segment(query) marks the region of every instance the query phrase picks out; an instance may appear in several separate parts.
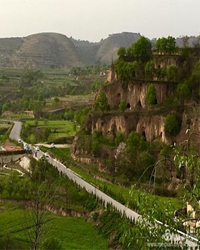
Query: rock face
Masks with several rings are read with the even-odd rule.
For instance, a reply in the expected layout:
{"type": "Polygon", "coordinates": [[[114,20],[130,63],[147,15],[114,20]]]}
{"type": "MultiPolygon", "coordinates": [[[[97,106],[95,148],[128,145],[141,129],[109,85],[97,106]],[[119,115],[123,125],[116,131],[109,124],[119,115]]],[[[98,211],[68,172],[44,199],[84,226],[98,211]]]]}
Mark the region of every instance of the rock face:
{"type": "MultiPolygon", "coordinates": [[[[118,109],[121,98],[125,101],[127,108],[131,110],[137,108],[147,108],[146,97],[147,90],[148,86],[148,84],[140,82],[130,82],[125,86],[118,81],[118,82],[111,83],[105,86],[104,89],[105,92],[109,103],[110,104],[112,109],[118,109]]],[[[156,89],[156,93],[157,103],[159,104],[163,103],[166,99],[168,91],[168,88],[166,83],[161,84],[159,82],[158,84],[154,84],[156,89]]]]}
{"type": "Polygon", "coordinates": [[[86,125],[86,129],[92,132],[96,130],[101,131],[105,135],[115,138],[118,132],[123,132],[127,138],[131,131],[136,131],[144,135],[147,141],[152,141],[159,137],[162,141],[167,142],[164,131],[164,117],[157,115],[147,116],[144,114],[142,115],[137,112],[128,112],[109,115],[109,114],[98,117],[92,116],[92,114],[89,115],[86,125]]]}
{"type": "MultiPolygon", "coordinates": [[[[92,133],[95,131],[101,131],[103,135],[107,136],[111,138],[115,138],[118,132],[123,132],[127,138],[131,131],[136,131],[145,137],[146,140],[150,142],[158,140],[168,144],[172,144],[174,140],[178,143],[188,140],[188,134],[186,133],[187,129],[192,128],[192,134],[189,139],[194,142],[198,147],[200,152],[200,107],[197,105],[190,107],[190,111],[182,113],[181,116],[182,124],[180,133],[175,137],[169,138],[165,133],[164,124],[165,126],[165,119],[168,113],[167,111],[161,112],[161,114],[155,110],[153,111],[149,111],[146,109],[140,110],[143,108],[134,108],[134,105],[138,103],[135,101],[132,106],[134,110],[127,110],[124,112],[119,112],[119,111],[102,114],[103,113],[90,113],[87,118],[85,125],[85,130],[92,133]]],[[[140,95],[138,91],[134,96],[134,92],[130,92],[128,96],[131,96],[137,100],[140,99],[143,104],[141,96],[143,97],[143,93],[146,90],[142,90],[140,95]]],[[[110,104],[116,105],[116,100],[108,95],[108,99],[111,100],[110,104]]],[[[164,92],[167,86],[163,85],[164,92]]],[[[113,89],[113,85],[109,85],[112,89],[113,89]]],[[[167,98],[163,94],[162,94],[163,98],[167,98]]],[[[162,92],[162,88],[158,91],[162,92]]],[[[110,89],[110,93],[112,92],[110,89]]]]}
{"type": "MultiPolygon", "coordinates": [[[[173,141],[181,142],[188,139],[185,131],[189,128],[193,128],[193,134],[199,135],[198,138],[194,136],[190,138],[200,146],[200,107],[198,102],[191,100],[187,102],[187,109],[185,109],[181,106],[177,109],[167,109],[163,104],[167,101],[169,97],[175,97],[177,83],[170,84],[167,80],[158,81],[157,79],[153,79],[153,83],[155,87],[156,95],[156,105],[148,105],[146,98],[149,83],[144,80],[135,80],[127,82],[124,82],[118,79],[115,71],[111,69],[108,75],[107,84],[105,84],[96,96],[95,101],[102,90],[106,95],[111,111],[103,113],[91,112],[88,117],[85,126],[86,130],[92,133],[95,131],[101,131],[103,135],[115,138],[118,132],[123,132],[127,138],[131,131],[136,131],[144,136],[146,140],[150,142],[156,140],[158,140],[168,144],[173,143],[173,141]],[[174,112],[180,116],[180,120],[182,121],[180,133],[175,137],[169,138],[165,133],[165,119],[169,111],[172,115],[174,112]],[[119,105],[121,100],[123,100],[126,106],[126,110],[123,112],[119,110],[119,105]]],[[[164,57],[157,54],[156,67],[168,67],[170,64],[179,67],[179,62],[180,56],[174,55],[164,60],[164,57]]],[[[190,71],[194,67],[194,61],[190,71]]]]}

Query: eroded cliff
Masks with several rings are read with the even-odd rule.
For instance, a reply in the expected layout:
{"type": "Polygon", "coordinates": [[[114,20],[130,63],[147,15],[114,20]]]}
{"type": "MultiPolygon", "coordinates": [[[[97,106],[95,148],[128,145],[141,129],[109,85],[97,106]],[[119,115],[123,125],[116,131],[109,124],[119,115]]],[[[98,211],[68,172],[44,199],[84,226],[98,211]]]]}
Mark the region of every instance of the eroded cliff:
{"type": "MultiPolygon", "coordinates": [[[[123,134],[127,139],[133,130],[142,135],[145,141],[152,143],[164,143],[168,145],[195,143],[198,152],[200,148],[200,109],[199,92],[200,86],[198,83],[198,70],[199,50],[191,50],[191,54],[186,59],[183,55],[183,51],[178,51],[176,54],[170,55],[159,53],[154,53],[150,61],[145,64],[138,63],[134,74],[130,73],[130,69],[134,71],[133,64],[126,58],[121,67],[123,67],[125,72],[133,77],[127,80],[127,76],[122,74],[126,80],[121,79],[113,65],[108,75],[107,81],[98,92],[95,99],[96,104],[102,101],[101,105],[94,105],[94,109],[88,114],[83,130],[87,134],[88,138],[93,136],[97,131],[104,137],[111,141],[115,141],[119,133],[123,134]],[[166,130],[166,117],[170,114],[177,118],[179,128],[178,132],[169,134],[166,130]],[[154,95],[153,103],[150,103],[147,97],[150,85],[153,85],[154,91],[152,95],[154,95]],[[149,76],[146,69],[149,62],[153,65],[150,70],[149,76]],[[110,110],[104,110],[103,108],[105,101],[110,110]],[[98,99],[103,92],[106,97],[98,99]],[[120,107],[122,100],[124,107],[120,107]]],[[[84,154],[92,156],[92,143],[87,143],[87,150],[80,141],[78,136],[72,150],[74,155],[84,154]]],[[[117,147],[109,147],[101,145],[101,149],[97,156],[101,157],[114,157],[117,147]]]]}

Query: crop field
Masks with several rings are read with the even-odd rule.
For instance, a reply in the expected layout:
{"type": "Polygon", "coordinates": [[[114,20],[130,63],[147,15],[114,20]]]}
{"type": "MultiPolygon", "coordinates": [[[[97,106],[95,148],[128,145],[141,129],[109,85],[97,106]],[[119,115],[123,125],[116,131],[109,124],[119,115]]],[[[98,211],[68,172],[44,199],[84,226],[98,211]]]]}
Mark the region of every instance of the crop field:
{"type": "MultiPolygon", "coordinates": [[[[54,238],[58,239],[61,244],[63,249],[95,249],[93,250],[102,249],[108,249],[106,239],[102,238],[97,232],[91,222],[86,222],[84,218],[72,217],[66,217],[60,216],[55,214],[45,213],[45,216],[47,216],[48,222],[45,223],[42,229],[44,234],[43,240],[50,238],[54,238]]],[[[1,223],[0,232],[1,235],[9,234],[14,241],[20,242],[22,249],[27,249],[29,245],[30,239],[30,230],[33,229],[33,225],[34,212],[30,210],[26,210],[22,209],[16,204],[10,204],[0,203],[0,219],[1,223]]]]}
{"type": "Polygon", "coordinates": [[[3,129],[7,129],[11,127],[11,124],[6,123],[8,122],[0,121],[0,130],[3,129]]]}
{"type": "MultiPolygon", "coordinates": [[[[49,128],[51,131],[51,133],[48,139],[49,141],[53,140],[57,138],[69,136],[74,136],[76,132],[75,132],[73,128],[74,124],[73,122],[64,120],[40,120],[38,121],[37,122],[37,127],[44,128],[49,128]]],[[[32,120],[28,120],[30,121],[26,121],[26,125],[28,125],[28,124],[33,126],[36,125],[36,121],[32,120]]]]}
{"type": "MultiPolygon", "coordinates": [[[[92,106],[94,102],[95,96],[94,94],[85,94],[83,95],[66,95],[63,97],[59,97],[59,107],[67,108],[70,109],[70,108],[74,109],[78,107],[88,106],[92,106]]],[[[45,110],[48,109],[46,110],[52,109],[52,104],[54,100],[54,97],[47,99],[46,100],[46,106],[45,110]]]]}

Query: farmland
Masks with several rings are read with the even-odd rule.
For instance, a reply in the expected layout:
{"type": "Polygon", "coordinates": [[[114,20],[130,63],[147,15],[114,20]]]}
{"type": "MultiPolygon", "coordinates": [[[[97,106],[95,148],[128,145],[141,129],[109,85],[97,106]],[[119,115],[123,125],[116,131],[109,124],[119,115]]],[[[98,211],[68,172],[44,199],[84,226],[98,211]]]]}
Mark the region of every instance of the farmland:
{"type": "MultiPolygon", "coordinates": [[[[108,249],[106,240],[99,236],[92,223],[86,222],[84,218],[72,217],[65,217],[58,215],[49,213],[48,215],[49,221],[46,226],[45,231],[45,239],[53,238],[57,240],[61,245],[63,249],[108,249]]],[[[25,210],[20,207],[18,203],[2,203],[1,201],[0,206],[1,235],[7,235],[7,237],[11,237],[15,245],[21,249],[25,249],[29,248],[30,244],[29,239],[29,229],[31,222],[27,221],[27,217],[30,221],[33,211],[29,210],[25,210]]]]}

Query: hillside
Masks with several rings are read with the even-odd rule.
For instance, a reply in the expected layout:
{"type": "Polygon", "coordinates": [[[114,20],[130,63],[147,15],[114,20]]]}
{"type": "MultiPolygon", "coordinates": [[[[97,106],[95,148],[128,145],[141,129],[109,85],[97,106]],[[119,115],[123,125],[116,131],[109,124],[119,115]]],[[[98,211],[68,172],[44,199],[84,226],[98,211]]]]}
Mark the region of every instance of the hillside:
{"type": "MultiPolygon", "coordinates": [[[[172,178],[185,179],[184,170],[177,170],[180,164],[185,169],[187,163],[180,161],[176,167],[177,162],[174,162],[174,156],[178,150],[179,154],[190,158],[190,153],[194,150],[196,155],[200,156],[200,121],[199,117],[200,111],[199,75],[200,57],[200,49],[196,48],[176,49],[176,52],[171,52],[158,50],[152,50],[147,47],[145,57],[143,57],[144,46],[137,46],[144,42],[149,46],[150,42],[142,36],[135,45],[130,48],[124,49],[120,51],[119,59],[113,64],[106,83],[102,86],[96,96],[92,111],[88,115],[82,130],[76,136],[71,152],[73,157],[78,160],[96,162],[99,169],[103,169],[116,178],[124,178],[124,182],[128,185],[142,176],[144,181],[148,181],[154,171],[153,166],[159,163],[160,169],[157,194],[161,194],[159,188],[166,188],[166,193],[171,183],[172,178]],[[162,163],[164,156],[169,162],[169,167],[162,163]],[[167,180],[163,179],[165,175],[167,180]]],[[[187,178],[193,186],[193,174],[188,168],[187,178]]]]}
{"type": "Polygon", "coordinates": [[[48,67],[54,68],[76,66],[83,66],[78,53],[73,43],[65,36],[60,34],[52,33],[44,33],[30,36],[26,38],[23,44],[19,50],[18,50],[13,59],[14,63],[14,66],[24,65],[28,64],[29,66],[42,68],[40,67],[50,68],[48,67]]]}
{"type": "MultiPolygon", "coordinates": [[[[123,32],[122,33],[112,34],[107,38],[96,43],[92,43],[88,41],[77,40],[71,37],[69,38],[64,35],[56,33],[45,33],[35,34],[21,38],[0,38],[0,67],[18,67],[47,68],[65,68],[78,67],[90,65],[103,64],[109,65],[117,59],[117,51],[121,46],[126,48],[130,46],[140,38],[140,33],[123,32]]],[[[199,43],[198,37],[189,37],[185,39],[184,43],[192,47],[198,45],[199,43]]],[[[183,46],[183,38],[177,38],[177,45],[181,47],[183,46]]]]}

